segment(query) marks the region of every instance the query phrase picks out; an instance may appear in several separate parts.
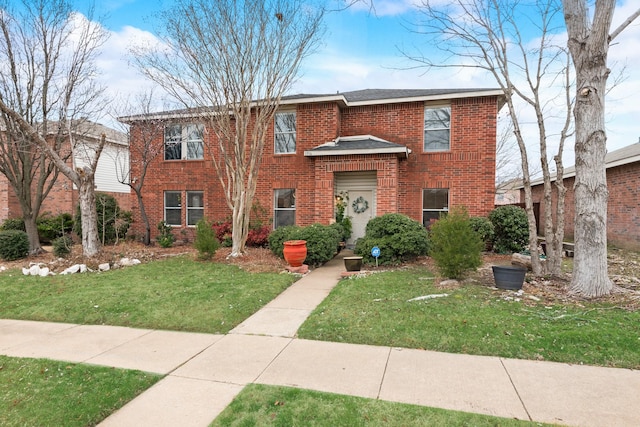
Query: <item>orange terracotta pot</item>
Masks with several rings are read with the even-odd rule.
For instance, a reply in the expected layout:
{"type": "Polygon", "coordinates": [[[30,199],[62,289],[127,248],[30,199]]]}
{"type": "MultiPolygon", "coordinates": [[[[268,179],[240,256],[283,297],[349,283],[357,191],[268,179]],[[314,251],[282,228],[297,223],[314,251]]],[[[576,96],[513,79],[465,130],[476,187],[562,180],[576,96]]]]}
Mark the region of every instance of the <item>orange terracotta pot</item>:
{"type": "Polygon", "coordinates": [[[306,258],[307,254],[306,240],[291,240],[284,242],[283,254],[286,262],[292,267],[297,267],[301,266],[306,258]]]}

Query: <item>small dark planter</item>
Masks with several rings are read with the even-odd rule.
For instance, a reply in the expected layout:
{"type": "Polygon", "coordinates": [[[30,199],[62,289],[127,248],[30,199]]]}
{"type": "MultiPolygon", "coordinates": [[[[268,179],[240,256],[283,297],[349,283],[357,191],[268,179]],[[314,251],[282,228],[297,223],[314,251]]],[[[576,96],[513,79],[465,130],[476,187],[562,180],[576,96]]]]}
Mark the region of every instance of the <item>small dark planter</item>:
{"type": "Polygon", "coordinates": [[[524,268],[513,266],[492,266],[496,287],[501,289],[514,290],[518,290],[522,288],[527,270],[524,268]]]}
{"type": "Polygon", "coordinates": [[[353,256],[349,257],[344,257],[344,261],[345,267],[347,271],[360,271],[362,266],[362,261],[363,257],[361,256],[353,256]]]}

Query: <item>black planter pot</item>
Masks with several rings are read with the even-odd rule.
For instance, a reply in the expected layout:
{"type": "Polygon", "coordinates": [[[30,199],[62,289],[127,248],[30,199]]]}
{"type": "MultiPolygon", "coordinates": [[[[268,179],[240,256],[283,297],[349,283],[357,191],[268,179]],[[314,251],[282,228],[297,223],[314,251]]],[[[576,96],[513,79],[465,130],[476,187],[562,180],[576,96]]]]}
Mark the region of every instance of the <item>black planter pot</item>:
{"type": "Polygon", "coordinates": [[[525,268],[513,266],[492,266],[496,287],[509,290],[518,290],[522,288],[527,270],[525,268]]]}
{"type": "Polygon", "coordinates": [[[361,256],[352,256],[350,257],[344,257],[344,261],[345,267],[347,271],[359,271],[361,270],[363,257],[361,256]]]}

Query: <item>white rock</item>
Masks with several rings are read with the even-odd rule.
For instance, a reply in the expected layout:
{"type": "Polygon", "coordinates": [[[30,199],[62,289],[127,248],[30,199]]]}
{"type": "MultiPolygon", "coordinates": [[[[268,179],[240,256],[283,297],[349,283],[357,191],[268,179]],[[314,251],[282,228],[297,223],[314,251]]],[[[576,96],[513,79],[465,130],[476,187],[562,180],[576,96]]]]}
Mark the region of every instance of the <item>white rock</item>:
{"type": "Polygon", "coordinates": [[[50,271],[49,268],[45,267],[41,268],[40,267],[39,276],[44,277],[48,276],[50,271]]]}
{"type": "Polygon", "coordinates": [[[59,274],[67,275],[65,274],[74,274],[80,271],[80,266],[81,265],[77,264],[70,267],[69,267],[59,274]]]}
{"type": "Polygon", "coordinates": [[[99,271],[109,271],[110,269],[110,264],[108,263],[103,263],[98,266],[99,271]]]}
{"type": "Polygon", "coordinates": [[[27,275],[26,276],[30,275],[30,270],[28,268],[24,268],[24,266],[22,269],[23,275],[27,275]]]}
{"type": "Polygon", "coordinates": [[[35,264],[36,265],[31,265],[31,267],[29,269],[29,274],[35,276],[39,275],[41,269],[39,265],[35,264]]]}
{"type": "Polygon", "coordinates": [[[123,258],[118,262],[119,265],[124,267],[129,266],[137,265],[141,263],[141,261],[137,259],[135,259],[125,258],[127,257],[123,258]]]}
{"type": "Polygon", "coordinates": [[[85,273],[87,270],[87,266],[84,264],[80,264],[80,267],[79,272],[81,273],[85,273]]]}
{"type": "Polygon", "coordinates": [[[406,302],[408,302],[424,300],[438,298],[443,297],[447,297],[450,295],[445,293],[443,294],[435,294],[422,296],[411,299],[406,302]]]}

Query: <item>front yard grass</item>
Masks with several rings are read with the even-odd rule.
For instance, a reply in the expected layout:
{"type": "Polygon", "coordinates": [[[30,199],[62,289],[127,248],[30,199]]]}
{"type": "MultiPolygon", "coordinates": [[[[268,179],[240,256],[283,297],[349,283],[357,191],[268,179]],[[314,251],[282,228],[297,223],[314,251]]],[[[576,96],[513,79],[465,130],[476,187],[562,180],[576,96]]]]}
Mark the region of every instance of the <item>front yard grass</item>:
{"type": "Polygon", "coordinates": [[[498,426],[503,427],[514,426],[539,426],[543,424],[497,417],[405,404],[284,387],[270,386],[252,384],[245,387],[229,406],[214,421],[211,426],[314,426],[322,427],[329,426],[403,426],[498,426]]]}
{"type": "Polygon", "coordinates": [[[18,426],[63,426],[70,427],[95,425],[160,379],[158,375],[135,371],[84,365],[40,359],[15,358],[0,356],[0,425],[7,427],[18,426]]]}
{"type": "Polygon", "coordinates": [[[198,262],[189,257],[179,257],[106,272],[42,277],[24,276],[20,270],[7,271],[0,274],[0,317],[4,318],[86,324],[104,324],[143,328],[214,333],[226,333],[270,301],[296,280],[294,275],[269,273],[247,273],[236,266],[207,262],[198,262]]]}
{"type": "Polygon", "coordinates": [[[518,295],[511,291],[503,291],[479,285],[465,285],[456,289],[445,289],[434,286],[433,276],[424,269],[412,268],[374,274],[367,277],[343,280],[303,324],[298,333],[300,338],[329,341],[423,349],[448,352],[626,368],[640,369],[640,331],[640,312],[614,306],[610,303],[584,301],[550,305],[518,295]],[[409,302],[414,297],[445,293],[449,296],[409,302]]]}

